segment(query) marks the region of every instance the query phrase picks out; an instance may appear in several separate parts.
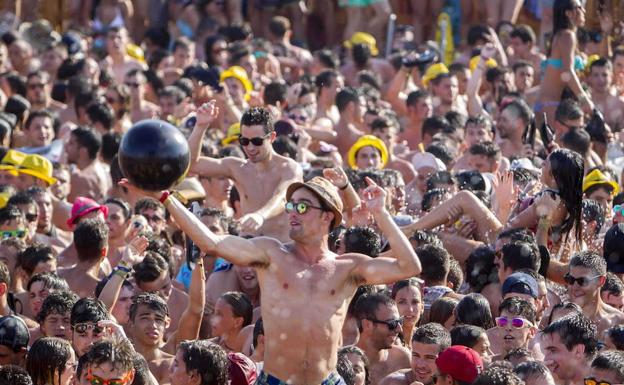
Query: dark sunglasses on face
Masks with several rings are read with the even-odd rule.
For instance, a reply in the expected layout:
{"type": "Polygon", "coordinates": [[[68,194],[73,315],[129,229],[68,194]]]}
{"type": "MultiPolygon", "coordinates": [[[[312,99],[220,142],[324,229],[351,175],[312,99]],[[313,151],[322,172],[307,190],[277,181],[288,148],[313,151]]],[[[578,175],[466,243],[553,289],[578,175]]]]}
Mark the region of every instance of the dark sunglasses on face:
{"type": "Polygon", "coordinates": [[[267,137],[269,135],[266,135],[261,137],[246,138],[248,137],[239,136],[238,140],[241,146],[248,146],[250,143],[257,147],[263,145],[264,141],[267,137]]]}
{"type": "Polygon", "coordinates": [[[0,236],[2,239],[6,239],[14,237],[17,238],[24,238],[26,234],[26,230],[11,230],[7,231],[0,231],[0,236]]]}
{"type": "Polygon", "coordinates": [[[399,318],[397,319],[385,320],[367,319],[370,321],[374,323],[381,324],[383,324],[387,326],[389,331],[392,331],[403,325],[404,320],[403,318],[399,318]]]}
{"type": "Polygon", "coordinates": [[[294,211],[301,215],[305,214],[308,210],[312,208],[322,210],[324,209],[322,207],[314,206],[306,202],[298,202],[290,201],[286,203],[285,208],[286,213],[290,213],[294,211]]]}
{"type": "Polygon", "coordinates": [[[89,330],[93,330],[93,334],[96,335],[100,335],[103,331],[104,329],[96,324],[92,323],[80,323],[73,326],[74,331],[80,334],[84,334],[85,333],[89,330]]]}
{"type": "Polygon", "coordinates": [[[526,326],[530,327],[532,326],[531,322],[523,318],[510,318],[512,319],[505,317],[496,317],[496,323],[498,327],[505,327],[510,324],[514,328],[520,329],[526,326]]]}
{"type": "Polygon", "coordinates": [[[582,287],[586,286],[595,279],[600,277],[600,275],[598,275],[591,277],[575,277],[568,273],[564,275],[564,280],[567,284],[571,286],[575,283],[582,287]]]}
{"type": "Polygon", "coordinates": [[[613,384],[607,381],[599,381],[592,377],[589,377],[584,379],[584,385],[621,385],[619,384],[613,384]]]}

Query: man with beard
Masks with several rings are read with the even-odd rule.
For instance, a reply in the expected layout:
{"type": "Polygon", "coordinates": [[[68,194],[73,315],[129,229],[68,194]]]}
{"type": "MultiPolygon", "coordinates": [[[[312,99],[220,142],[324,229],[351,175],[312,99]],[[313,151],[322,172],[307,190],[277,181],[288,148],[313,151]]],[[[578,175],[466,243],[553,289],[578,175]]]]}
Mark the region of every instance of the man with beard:
{"type": "Polygon", "coordinates": [[[496,122],[496,140],[501,150],[502,155],[507,158],[523,153],[523,144],[522,137],[525,127],[530,123],[532,115],[531,109],[522,100],[514,100],[506,105],[501,111],[496,122]]]}
{"type": "MultiPolygon", "coordinates": [[[[215,253],[235,264],[256,267],[260,288],[265,335],[264,371],[259,375],[258,385],[287,381],[293,385],[310,384],[333,384],[341,382],[335,370],[342,329],[348,305],[358,286],[365,284],[373,285],[386,284],[421,274],[421,265],[413,249],[385,207],[386,192],[367,177],[368,188],[363,191],[363,200],[376,221],[378,227],[390,245],[394,258],[379,257],[375,258],[355,253],[337,255],[328,249],[329,232],[342,222],[343,203],[336,188],[326,179],[317,176],[306,183],[296,182],[289,185],[286,192],[286,210],[290,224],[289,233],[292,242],[284,243],[269,237],[244,238],[230,235],[220,236],[214,234],[196,217],[168,192],[144,192],[123,179],[121,185],[141,194],[161,199],[182,231],[188,235],[203,252],[215,253]]],[[[251,116],[264,115],[261,109],[252,109],[243,117],[242,136],[249,139],[249,135],[262,135],[263,125],[249,125],[251,116]]],[[[266,193],[257,187],[265,186],[264,182],[256,182],[255,190],[259,195],[266,193]]],[[[257,158],[259,151],[255,147],[251,157],[257,158]]],[[[281,201],[282,197],[272,188],[271,192],[281,201]]],[[[198,120],[205,122],[207,117],[198,116],[198,120]]],[[[289,164],[280,160],[282,169],[289,164]]],[[[206,110],[202,107],[198,114],[205,114],[206,110]]],[[[242,168],[255,167],[241,164],[242,168]]]]}
{"type": "Polygon", "coordinates": [[[439,353],[451,346],[451,338],[449,333],[442,325],[435,323],[428,323],[416,329],[413,335],[411,345],[411,368],[397,371],[385,377],[379,384],[382,385],[409,385],[417,381],[425,385],[432,385],[434,380],[433,376],[437,370],[435,361],[439,353]]]}
{"type": "Polygon", "coordinates": [[[592,251],[583,251],[574,255],[569,262],[569,272],[564,276],[567,286],[567,292],[571,301],[579,305],[583,310],[583,314],[587,315],[596,325],[599,335],[611,327],[620,324],[624,322],[624,313],[605,303],[602,299],[600,291],[606,280],[607,267],[605,259],[600,255],[592,251]]]}
{"type": "Polygon", "coordinates": [[[242,231],[249,234],[266,235],[283,241],[288,239],[286,221],[286,217],[283,213],[284,193],[287,187],[293,182],[302,180],[302,172],[300,166],[293,160],[275,153],[271,146],[276,137],[270,112],[263,108],[252,108],[243,114],[241,121],[241,133],[238,139],[248,159],[229,157],[217,159],[200,156],[202,141],[207,129],[217,117],[218,111],[214,101],[201,106],[197,113],[197,122],[189,140],[189,146],[191,150],[191,171],[202,177],[213,177],[224,176],[233,180],[240,194],[243,216],[240,220],[242,231]]]}
{"type": "Polygon", "coordinates": [[[409,367],[410,355],[407,349],[395,343],[399,334],[403,331],[402,326],[403,320],[399,314],[396,304],[390,297],[380,293],[375,293],[360,297],[355,306],[355,311],[360,337],[356,345],[365,352],[369,362],[369,370],[372,383],[377,383],[390,373],[409,367]]]}
{"type": "Polygon", "coordinates": [[[612,95],[613,75],[613,68],[611,62],[605,58],[601,58],[594,61],[590,66],[588,81],[591,92],[591,97],[596,106],[604,115],[606,123],[610,126],[613,132],[621,131],[622,123],[624,107],[624,102],[618,97],[612,95]]]}

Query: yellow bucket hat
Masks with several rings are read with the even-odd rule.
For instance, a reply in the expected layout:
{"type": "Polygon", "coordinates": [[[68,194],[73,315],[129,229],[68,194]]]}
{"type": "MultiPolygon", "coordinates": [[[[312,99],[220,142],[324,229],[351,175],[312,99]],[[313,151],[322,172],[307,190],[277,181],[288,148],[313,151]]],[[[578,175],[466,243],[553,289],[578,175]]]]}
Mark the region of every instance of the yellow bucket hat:
{"type": "Polygon", "coordinates": [[[446,65],[442,63],[437,63],[428,67],[422,79],[422,82],[425,87],[428,87],[429,82],[437,78],[438,76],[450,73],[446,65]]]}
{"type": "Polygon", "coordinates": [[[51,162],[43,156],[36,154],[33,154],[26,156],[19,168],[19,173],[33,176],[42,180],[46,182],[51,185],[57,182],[56,178],[52,177],[53,170],[53,166],[51,162]]]}
{"type": "Polygon", "coordinates": [[[3,192],[1,193],[0,194],[0,209],[5,208],[9,200],[11,197],[9,193],[3,192]]]}
{"type": "Polygon", "coordinates": [[[24,160],[26,158],[27,154],[15,150],[9,149],[0,162],[0,170],[8,171],[11,175],[18,176],[17,170],[24,160]]]}
{"type": "Polygon", "coordinates": [[[253,86],[250,80],[246,71],[243,67],[237,66],[232,66],[227,69],[221,73],[220,78],[220,82],[222,82],[226,79],[230,78],[234,78],[240,81],[243,85],[246,91],[245,96],[245,100],[249,100],[251,91],[253,91],[253,86]]]}
{"type": "Polygon", "coordinates": [[[582,187],[584,193],[591,187],[597,185],[606,185],[611,186],[613,190],[610,195],[616,195],[619,191],[619,185],[614,181],[610,179],[603,173],[599,169],[595,169],[584,177],[582,187]]]}
{"type": "MultiPolygon", "coordinates": [[[[474,71],[479,63],[481,57],[479,55],[475,55],[477,56],[472,57],[469,62],[469,68],[471,72],[475,72],[474,71]]],[[[485,64],[486,64],[487,68],[493,68],[497,67],[497,63],[495,59],[491,58],[487,60],[485,64]]]]}
{"type": "Polygon", "coordinates": [[[134,44],[127,44],[126,49],[126,53],[131,57],[142,63],[145,63],[145,59],[144,52],[142,48],[134,44]]]}
{"type": "Polygon", "coordinates": [[[371,135],[364,135],[358,139],[348,151],[348,162],[351,168],[356,168],[356,155],[358,151],[362,148],[367,146],[371,146],[379,150],[381,155],[382,163],[382,168],[387,164],[388,160],[388,151],[386,146],[383,141],[375,136],[371,135]]]}
{"type": "Polygon", "coordinates": [[[223,146],[227,145],[239,139],[240,133],[240,123],[238,122],[233,124],[229,127],[227,131],[226,136],[221,142],[223,146]]]}
{"type": "Polygon", "coordinates": [[[373,56],[377,56],[379,53],[378,49],[376,45],[376,39],[372,35],[365,32],[355,32],[350,39],[344,42],[343,45],[347,48],[351,49],[354,45],[359,44],[364,44],[368,45],[373,56]]]}

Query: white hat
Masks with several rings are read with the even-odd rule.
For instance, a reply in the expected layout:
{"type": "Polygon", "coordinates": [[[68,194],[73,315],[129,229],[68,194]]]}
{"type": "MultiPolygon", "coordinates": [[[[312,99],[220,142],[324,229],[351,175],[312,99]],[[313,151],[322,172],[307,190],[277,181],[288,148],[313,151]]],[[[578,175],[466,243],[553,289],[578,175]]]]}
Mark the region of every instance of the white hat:
{"type": "Polygon", "coordinates": [[[437,171],[446,171],[446,167],[444,163],[439,159],[432,154],[427,152],[420,152],[415,154],[412,158],[412,164],[416,170],[425,167],[429,167],[434,169],[437,171]]]}

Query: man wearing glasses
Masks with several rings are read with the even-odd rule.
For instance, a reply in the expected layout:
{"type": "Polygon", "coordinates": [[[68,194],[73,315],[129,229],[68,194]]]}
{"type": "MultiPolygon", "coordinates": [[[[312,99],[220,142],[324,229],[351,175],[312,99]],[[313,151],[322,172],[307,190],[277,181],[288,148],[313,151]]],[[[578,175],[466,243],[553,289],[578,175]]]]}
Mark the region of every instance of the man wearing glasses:
{"type": "Polygon", "coordinates": [[[200,107],[197,113],[197,122],[189,140],[189,146],[191,150],[191,172],[203,177],[212,177],[225,176],[233,180],[240,194],[243,216],[240,220],[242,233],[271,236],[281,241],[288,241],[288,229],[286,215],[284,215],[284,194],[288,186],[293,182],[302,180],[302,170],[294,160],[277,154],[272,148],[272,144],[276,137],[273,125],[273,120],[268,110],[261,108],[252,108],[245,112],[241,119],[241,131],[238,140],[248,159],[229,157],[218,159],[201,156],[201,146],[204,135],[219,113],[213,101],[200,107]]]}
{"type": "Polygon", "coordinates": [[[616,385],[624,383],[624,351],[604,351],[597,355],[592,362],[589,374],[584,380],[584,385],[616,385]]]}
{"type": "Polygon", "coordinates": [[[396,344],[396,340],[399,334],[403,332],[402,325],[404,320],[400,316],[395,302],[389,296],[379,293],[361,296],[355,304],[355,313],[360,336],[356,346],[365,352],[370,364],[369,370],[372,383],[377,383],[389,374],[401,369],[409,367],[410,363],[410,352],[405,348],[396,344]]]}
{"type": "Polygon", "coordinates": [[[72,331],[72,345],[78,357],[84,356],[94,343],[102,340],[104,337],[104,328],[97,325],[101,321],[108,320],[108,311],[105,306],[100,300],[92,298],[82,298],[75,303],[71,311],[70,320],[72,331]]]}
{"type": "Polygon", "coordinates": [[[136,374],[134,364],[137,355],[128,339],[107,339],[96,343],[87,352],[84,362],[80,371],[80,377],[76,383],[94,385],[127,385],[132,384],[136,374]]]}
{"type": "Polygon", "coordinates": [[[536,309],[532,303],[524,299],[516,297],[504,299],[499,306],[499,312],[500,316],[496,317],[497,333],[501,347],[503,357],[512,350],[519,348],[523,348],[528,349],[529,343],[536,334],[538,330],[535,325],[536,309]]]}
{"type": "Polygon", "coordinates": [[[567,292],[570,300],[580,306],[585,314],[596,324],[600,336],[610,327],[624,323],[624,313],[607,304],[602,300],[600,292],[602,287],[606,281],[607,265],[604,257],[592,251],[583,251],[574,255],[571,259],[569,265],[569,271],[564,277],[567,287],[567,292]]]}

